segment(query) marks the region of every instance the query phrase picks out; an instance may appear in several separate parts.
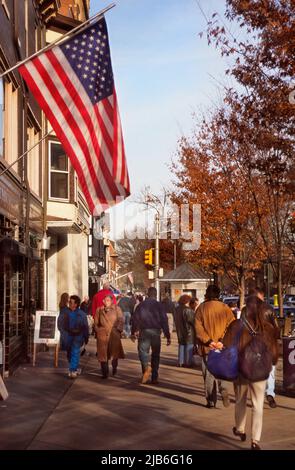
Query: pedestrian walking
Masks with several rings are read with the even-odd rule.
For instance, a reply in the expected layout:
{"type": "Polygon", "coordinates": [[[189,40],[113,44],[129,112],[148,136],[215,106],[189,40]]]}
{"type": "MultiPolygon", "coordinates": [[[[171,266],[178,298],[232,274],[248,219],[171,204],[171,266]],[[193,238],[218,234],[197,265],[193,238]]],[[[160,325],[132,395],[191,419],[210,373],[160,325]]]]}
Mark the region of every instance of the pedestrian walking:
{"type": "Polygon", "coordinates": [[[176,330],[178,341],[178,361],[177,365],[180,367],[185,367],[190,366],[192,362],[194,339],[194,334],[193,330],[194,320],[195,314],[189,306],[191,299],[192,298],[188,295],[185,294],[180,297],[178,301],[178,305],[175,310],[174,318],[176,330]]]}
{"type": "Polygon", "coordinates": [[[161,343],[161,331],[162,329],[167,340],[167,345],[171,344],[170,334],[168,324],[168,318],[162,307],[161,303],[156,300],[157,296],[157,289],[151,286],[148,290],[148,298],[141,303],[136,309],[133,315],[132,322],[132,338],[138,338],[138,352],[142,370],[142,376],[141,383],[146,384],[151,376],[152,378],[151,383],[155,385],[158,384],[158,373],[160,361],[161,343]],[[149,355],[151,349],[151,366],[149,366],[149,355]]]}
{"type": "Polygon", "coordinates": [[[69,308],[69,299],[70,297],[68,293],[63,293],[60,298],[59,307],[59,314],[57,324],[58,328],[60,332],[60,350],[65,351],[67,347],[68,333],[63,327],[65,314],[70,311],[69,308]]]}
{"type": "Polygon", "coordinates": [[[228,394],[227,385],[225,381],[216,380],[207,367],[207,362],[208,354],[211,349],[219,349],[223,347],[220,341],[223,337],[227,328],[231,322],[235,320],[234,316],[230,308],[219,300],[220,292],[219,288],[214,285],[209,285],[206,290],[205,301],[201,303],[196,312],[195,321],[196,340],[198,344],[198,352],[202,357],[202,370],[204,381],[205,395],[207,403],[206,408],[212,408],[216,407],[217,397],[217,387],[221,395],[224,406],[229,406],[230,402],[228,394]]]}
{"type": "Polygon", "coordinates": [[[189,306],[195,313],[197,309],[200,304],[200,302],[198,298],[192,298],[189,303],[189,306]]]}
{"type": "MultiPolygon", "coordinates": [[[[84,311],[87,317],[88,328],[89,332],[89,336],[91,336],[93,333],[93,329],[94,321],[93,317],[91,313],[91,304],[90,300],[88,296],[85,296],[82,303],[80,307],[82,311],[84,311]]],[[[83,356],[86,352],[86,350],[85,346],[84,346],[81,351],[81,356],[83,356]]]]}
{"type": "Polygon", "coordinates": [[[110,283],[109,282],[105,282],[102,289],[97,292],[94,296],[92,300],[92,307],[91,305],[92,313],[92,314],[94,318],[97,308],[100,308],[104,306],[103,300],[107,295],[111,295],[111,296],[113,300],[113,304],[116,304],[116,299],[114,294],[110,287],[110,283]]]}
{"type": "MultiPolygon", "coordinates": [[[[263,289],[257,287],[251,291],[251,295],[256,295],[264,304],[264,308],[263,310],[265,318],[274,328],[275,330],[277,341],[280,337],[280,329],[278,323],[271,305],[265,302],[265,295],[263,289]]],[[[275,379],[276,367],[274,364],[273,366],[266,384],[266,391],[265,389],[266,399],[270,408],[276,408],[277,406],[275,399],[275,379]]]]}
{"type": "Polygon", "coordinates": [[[134,314],[134,312],[140,303],[143,302],[144,299],[142,295],[140,294],[136,296],[136,300],[133,312],[134,314]]]}
{"type": "Polygon", "coordinates": [[[87,316],[90,312],[90,300],[88,296],[85,296],[82,303],[81,304],[80,309],[81,307],[81,311],[82,309],[86,314],[87,316]]]}
{"type": "Polygon", "coordinates": [[[131,333],[131,324],[130,326],[131,315],[133,311],[133,301],[131,297],[130,292],[129,295],[123,295],[120,299],[118,303],[118,305],[121,309],[123,313],[124,319],[124,337],[129,338],[131,333]]]}
{"type": "Polygon", "coordinates": [[[174,320],[175,310],[175,306],[170,297],[168,293],[166,293],[165,296],[161,302],[165,312],[167,315],[168,319],[168,323],[170,335],[172,335],[174,327],[174,320]]]}
{"type": "Polygon", "coordinates": [[[94,318],[94,327],[97,338],[97,355],[101,366],[102,376],[103,379],[107,379],[109,375],[109,360],[112,359],[112,375],[115,376],[117,372],[118,364],[118,359],[123,359],[125,356],[121,340],[121,336],[124,325],[124,318],[120,307],[114,304],[112,295],[107,295],[103,301],[103,307],[97,309],[94,318]]]}
{"type": "Polygon", "coordinates": [[[190,305],[194,306],[193,299],[191,299],[186,307],[183,312],[183,315],[187,332],[186,337],[185,354],[184,356],[185,360],[184,365],[187,367],[192,367],[193,363],[193,355],[195,340],[195,330],[194,325],[196,312],[190,305]]]}
{"type": "MultiPolygon", "coordinates": [[[[271,354],[272,363],[275,365],[278,359],[278,348],[276,336],[276,329],[266,318],[266,304],[260,299],[255,294],[246,299],[246,306],[241,320],[236,320],[230,324],[222,343],[226,346],[232,345],[238,334],[240,335],[238,343],[239,359],[240,368],[242,363],[241,355],[247,346],[252,340],[254,330],[265,346],[265,354],[271,354]],[[245,327],[241,328],[245,318],[250,325],[251,330],[245,327]]],[[[246,379],[240,374],[238,378],[234,383],[235,399],[235,425],[232,433],[243,441],[247,440],[245,431],[247,412],[247,395],[249,394],[252,404],[251,445],[251,450],[260,450],[260,440],[262,431],[264,398],[267,380],[253,381],[246,379]]],[[[264,359],[262,356],[261,360],[263,364],[264,359]]]]}
{"type": "Polygon", "coordinates": [[[62,323],[60,324],[62,332],[66,332],[66,347],[69,364],[69,370],[68,377],[72,379],[76,378],[80,372],[79,366],[80,358],[80,350],[83,345],[88,343],[89,334],[86,314],[80,308],[80,298],[76,295],[71,295],[69,301],[69,309],[64,312],[62,323]]]}

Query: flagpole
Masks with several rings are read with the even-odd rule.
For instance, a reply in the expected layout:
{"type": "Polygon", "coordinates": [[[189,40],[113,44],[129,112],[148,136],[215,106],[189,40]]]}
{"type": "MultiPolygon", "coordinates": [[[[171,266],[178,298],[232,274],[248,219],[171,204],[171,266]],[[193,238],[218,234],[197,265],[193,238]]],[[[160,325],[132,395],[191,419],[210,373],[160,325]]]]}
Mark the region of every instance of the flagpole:
{"type": "Polygon", "coordinates": [[[5,71],[0,75],[0,79],[17,68],[36,57],[42,53],[50,49],[57,44],[58,44],[73,37],[77,34],[84,30],[91,22],[97,18],[102,16],[111,9],[117,5],[112,3],[90,18],[73,29],[65,33],[54,41],[38,51],[25,59],[19,62],[9,69],[5,71]]]}
{"type": "Polygon", "coordinates": [[[32,150],[42,142],[46,138],[53,132],[53,129],[48,132],[36,143],[29,149],[21,155],[18,159],[13,162],[0,173],[0,177],[3,175],[14,165],[21,159],[25,156],[32,150]]]}

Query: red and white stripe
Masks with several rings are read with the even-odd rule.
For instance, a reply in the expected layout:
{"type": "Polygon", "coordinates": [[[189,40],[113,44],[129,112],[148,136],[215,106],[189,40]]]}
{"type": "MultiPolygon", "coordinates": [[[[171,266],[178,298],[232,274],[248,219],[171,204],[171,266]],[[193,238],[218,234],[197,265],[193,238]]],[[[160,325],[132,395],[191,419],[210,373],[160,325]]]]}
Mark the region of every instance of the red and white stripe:
{"type": "Polygon", "coordinates": [[[123,137],[115,89],[111,96],[93,105],[83,86],[60,48],[57,46],[35,58],[19,68],[20,73],[24,78],[55,132],[70,160],[77,174],[90,210],[93,215],[98,215],[103,211],[126,198],[130,193],[129,176],[125,157],[123,137]]]}

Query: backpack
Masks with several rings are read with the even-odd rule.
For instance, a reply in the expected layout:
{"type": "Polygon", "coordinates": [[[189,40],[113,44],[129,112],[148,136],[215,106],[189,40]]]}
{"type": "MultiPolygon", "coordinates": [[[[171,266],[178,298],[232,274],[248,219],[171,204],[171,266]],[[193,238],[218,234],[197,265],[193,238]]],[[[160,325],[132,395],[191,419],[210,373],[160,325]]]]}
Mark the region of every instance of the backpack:
{"type": "Polygon", "coordinates": [[[249,332],[251,336],[251,340],[239,354],[239,372],[244,378],[251,382],[257,382],[265,380],[268,378],[272,368],[272,355],[264,341],[260,333],[254,330],[246,318],[242,318],[243,325],[249,332]]]}
{"type": "Polygon", "coordinates": [[[64,328],[68,333],[71,336],[78,336],[82,334],[83,330],[82,319],[80,314],[77,314],[77,317],[75,327],[70,328],[70,321],[69,312],[67,312],[65,313],[64,322],[64,328]]]}

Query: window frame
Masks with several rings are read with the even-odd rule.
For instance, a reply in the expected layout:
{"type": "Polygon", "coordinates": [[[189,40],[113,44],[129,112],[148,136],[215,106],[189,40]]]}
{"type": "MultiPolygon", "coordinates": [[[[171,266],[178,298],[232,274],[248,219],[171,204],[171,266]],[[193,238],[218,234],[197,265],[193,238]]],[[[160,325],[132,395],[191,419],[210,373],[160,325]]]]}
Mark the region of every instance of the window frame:
{"type": "Polygon", "coordinates": [[[68,160],[67,170],[52,170],[51,168],[52,144],[56,144],[62,146],[60,142],[55,140],[48,140],[48,194],[48,199],[51,201],[65,202],[69,202],[70,196],[70,167],[69,162],[68,160]],[[59,198],[51,195],[51,173],[54,173],[67,174],[67,191],[68,197],[66,198],[59,198]]]}
{"type": "Polygon", "coordinates": [[[42,200],[42,196],[43,190],[41,170],[42,168],[42,156],[41,151],[40,144],[36,146],[33,150],[29,151],[30,148],[40,142],[41,136],[41,131],[36,129],[34,125],[29,122],[29,119],[27,122],[27,150],[28,152],[26,157],[27,159],[27,174],[30,186],[31,192],[40,200],[42,200]],[[38,164],[37,172],[38,176],[37,187],[38,185],[38,190],[36,193],[36,188],[33,182],[32,177],[35,172],[36,168],[35,163],[36,163],[35,159],[37,160],[38,164]],[[31,143],[31,133],[33,133],[33,140],[31,143]],[[30,161],[30,159],[34,159],[32,166],[30,161]]]}

